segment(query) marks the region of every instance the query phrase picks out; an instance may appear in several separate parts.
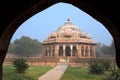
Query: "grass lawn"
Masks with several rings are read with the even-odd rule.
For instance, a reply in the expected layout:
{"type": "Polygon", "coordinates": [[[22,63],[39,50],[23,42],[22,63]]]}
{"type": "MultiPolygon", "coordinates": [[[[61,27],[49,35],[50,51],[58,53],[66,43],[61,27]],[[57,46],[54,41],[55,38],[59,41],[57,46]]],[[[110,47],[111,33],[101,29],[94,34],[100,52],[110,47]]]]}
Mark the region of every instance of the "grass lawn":
{"type": "Polygon", "coordinates": [[[75,67],[71,67],[69,66],[62,77],[61,80],[102,80],[104,78],[105,74],[101,75],[90,74],[88,71],[88,69],[84,68],[75,67]]]}
{"type": "Polygon", "coordinates": [[[30,66],[28,70],[27,70],[25,74],[20,73],[16,73],[15,70],[15,68],[11,65],[4,65],[3,68],[3,73],[4,71],[3,76],[3,80],[37,80],[39,76],[40,76],[42,75],[48,71],[54,67],[46,66],[30,66]]]}

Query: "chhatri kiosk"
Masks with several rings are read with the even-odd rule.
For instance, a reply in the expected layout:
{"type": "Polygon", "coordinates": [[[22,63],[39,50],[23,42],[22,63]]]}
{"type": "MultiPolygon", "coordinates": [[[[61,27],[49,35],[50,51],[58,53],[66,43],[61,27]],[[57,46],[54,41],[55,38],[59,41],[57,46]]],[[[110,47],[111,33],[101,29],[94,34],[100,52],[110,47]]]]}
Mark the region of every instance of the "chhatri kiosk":
{"type": "Polygon", "coordinates": [[[89,58],[94,58],[96,57],[95,50],[95,41],[94,43],[93,39],[91,39],[89,35],[84,33],[85,32],[80,31],[80,29],[71,22],[69,18],[63,25],[59,27],[56,31],[51,33],[46,40],[43,41],[43,50],[44,56],[49,57],[54,57],[52,58],[56,57],[60,59],[73,58],[78,58],[82,59],[89,58]]]}

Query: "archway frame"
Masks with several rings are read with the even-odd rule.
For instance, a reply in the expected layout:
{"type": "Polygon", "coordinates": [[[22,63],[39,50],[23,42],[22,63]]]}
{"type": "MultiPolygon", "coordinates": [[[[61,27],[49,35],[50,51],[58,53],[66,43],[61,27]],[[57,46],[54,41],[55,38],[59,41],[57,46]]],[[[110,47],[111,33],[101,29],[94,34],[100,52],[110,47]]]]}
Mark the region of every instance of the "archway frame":
{"type": "Polygon", "coordinates": [[[61,57],[62,56],[63,58],[63,46],[59,46],[59,57],[61,57]]]}
{"type": "Polygon", "coordinates": [[[82,10],[87,13],[95,19],[102,23],[107,29],[111,34],[112,35],[115,42],[116,56],[116,61],[119,68],[120,66],[119,60],[120,54],[118,54],[120,51],[120,42],[119,38],[120,40],[119,32],[116,28],[114,24],[106,15],[101,13],[101,11],[100,11],[93,6],[83,0],[75,0],[77,1],[71,0],[46,0],[48,1],[44,0],[42,0],[38,2],[33,5],[31,5],[31,7],[23,12],[19,15],[13,20],[12,21],[1,35],[0,40],[0,54],[1,52],[0,57],[0,73],[1,71],[0,75],[0,79],[3,79],[1,78],[2,72],[2,65],[7,52],[8,47],[11,39],[16,30],[17,30],[22,23],[37,13],[44,10],[49,7],[57,3],[62,2],[70,4],[77,7],[78,8],[82,10]]]}

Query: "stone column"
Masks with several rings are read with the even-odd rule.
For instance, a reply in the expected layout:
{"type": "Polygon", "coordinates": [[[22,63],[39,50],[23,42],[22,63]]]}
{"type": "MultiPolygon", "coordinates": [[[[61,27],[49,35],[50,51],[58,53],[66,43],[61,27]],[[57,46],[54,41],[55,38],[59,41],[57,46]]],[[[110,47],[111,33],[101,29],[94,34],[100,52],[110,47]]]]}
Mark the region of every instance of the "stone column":
{"type": "Polygon", "coordinates": [[[75,56],[78,56],[78,43],[76,46],[76,52],[75,56]]]}
{"type": "Polygon", "coordinates": [[[59,45],[56,45],[55,48],[55,57],[58,57],[59,45]]]}
{"type": "Polygon", "coordinates": [[[53,55],[53,47],[51,45],[51,58],[53,55]]]}
{"type": "Polygon", "coordinates": [[[50,57],[50,48],[48,46],[48,57],[50,57]]]}
{"type": "Polygon", "coordinates": [[[78,56],[81,57],[81,47],[82,46],[78,45],[78,56]]]}
{"type": "Polygon", "coordinates": [[[49,57],[51,57],[51,45],[49,48],[49,57]]]}
{"type": "Polygon", "coordinates": [[[70,46],[70,52],[71,50],[70,54],[72,58],[73,47],[72,43],[70,46]]]}
{"type": "Polygon", "coordinates": [[[85,50],[86,47],[84,45],[84,52],[83,53],[85,58],[85,56],[86,52],[85,54],[86,48],[85,50]]]}
{"type": "Polygon", "coordinates": [[[63,46],[63,57],[65,57],[65,43],[63,46]]]}

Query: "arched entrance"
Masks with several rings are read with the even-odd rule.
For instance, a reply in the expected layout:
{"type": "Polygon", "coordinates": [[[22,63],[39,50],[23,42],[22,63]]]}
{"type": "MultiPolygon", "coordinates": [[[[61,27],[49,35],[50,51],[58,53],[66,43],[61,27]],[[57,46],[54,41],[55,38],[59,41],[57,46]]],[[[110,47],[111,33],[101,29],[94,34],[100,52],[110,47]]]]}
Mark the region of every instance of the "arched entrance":
{"type": "Polygon", "coordinates": [[[73,46],[73,49],[72,56],[77,56],[77,50],[76,46],[73,46]]]}
{"type": "Polygon", "coordinates": [[[63,47],[61,45],[59,48],[59,56],[63,56],[63,47]]]}
{"type": "Polygon", "coordinates": [[[71,53],[70,55],[71,51],[69,46],[67,46],[65,50],[65,56],[71,56],[71,53]]]}

